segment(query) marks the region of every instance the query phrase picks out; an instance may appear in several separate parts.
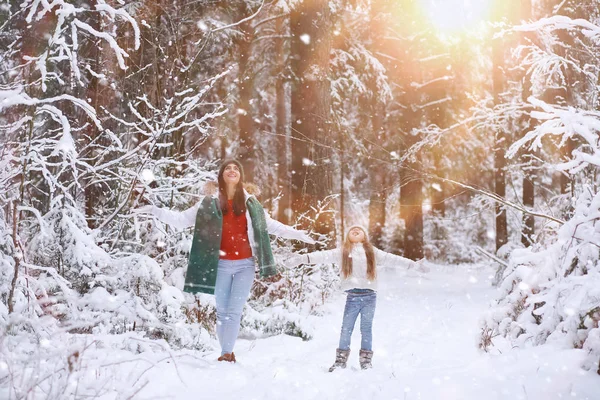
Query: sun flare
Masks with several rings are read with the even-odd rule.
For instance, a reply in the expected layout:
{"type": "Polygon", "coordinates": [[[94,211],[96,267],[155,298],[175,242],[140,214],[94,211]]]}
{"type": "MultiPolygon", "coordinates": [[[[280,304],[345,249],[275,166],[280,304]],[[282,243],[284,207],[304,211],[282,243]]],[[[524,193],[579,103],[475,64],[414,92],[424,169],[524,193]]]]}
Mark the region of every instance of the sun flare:
{"type": "Polygon", "coordinates": [[[421,0],[424,8],[424,12],[433,26],[443,35],[451,35],[480,28],[485,20],[490,19],[493,0],[421,0]]]}

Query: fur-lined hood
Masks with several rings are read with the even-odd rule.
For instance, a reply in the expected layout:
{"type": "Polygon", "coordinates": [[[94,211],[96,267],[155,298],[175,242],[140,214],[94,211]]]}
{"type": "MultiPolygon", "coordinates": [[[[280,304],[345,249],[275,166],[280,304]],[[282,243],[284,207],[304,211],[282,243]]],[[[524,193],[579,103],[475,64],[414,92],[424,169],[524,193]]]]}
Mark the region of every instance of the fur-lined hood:
{"type": "MultiPolygon", "coordinates": [[[[217,195],[218,191],[218,181],[206,181],[204,188],[204,194],[212,196],[217,195]]],[[[261,192],[260,188],[256,185],[252,183],[244,183],[244,189],[247,194],[257,197],[260,196],[261,192]]]]}

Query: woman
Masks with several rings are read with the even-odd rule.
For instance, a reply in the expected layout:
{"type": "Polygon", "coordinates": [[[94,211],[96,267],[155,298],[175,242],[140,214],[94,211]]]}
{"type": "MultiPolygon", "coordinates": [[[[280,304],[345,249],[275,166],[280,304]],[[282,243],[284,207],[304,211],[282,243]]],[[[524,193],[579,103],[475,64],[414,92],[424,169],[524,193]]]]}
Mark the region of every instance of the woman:
{"type": "Polygon", "coordinates": [[[289,239],[295,239],[314,244],[314,239],[301,232],[270,218],[254,195],[247,192],[244,186],[243,166],[237,160],[227,160],[221,165],[218,175],[218,191],[207,196],[195,206],[183,212],[175,212],[151,206],[142,207],[138,211],[149,212],[164,222],[181,229],[195,226],[185,283],[184,291],[191,293],[206,293],[215,295],[217,314],[217,334],[221,347],[221,355],[219,361],[235,362],[234,345],[238,335],[243,307],[249,295],[255,275],[255,259],[258,264],[261,277],[267,277],[277,273],[270,243],[269,234],[289,239]]]}

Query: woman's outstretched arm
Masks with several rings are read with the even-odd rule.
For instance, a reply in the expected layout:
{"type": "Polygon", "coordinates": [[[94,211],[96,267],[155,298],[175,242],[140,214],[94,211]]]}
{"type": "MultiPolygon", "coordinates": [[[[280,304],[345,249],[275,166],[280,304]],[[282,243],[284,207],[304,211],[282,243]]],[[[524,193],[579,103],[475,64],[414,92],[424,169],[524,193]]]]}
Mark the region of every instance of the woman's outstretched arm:
{"type": "Polygon", "coordinates": [[[162,222],[167,224],[176,229],[183,229],[195,226],[196,215],[201,203],[200,201],[197,204],[184,211],[174,211],[150,205],[144,206],[133,211],[137,213],[144,213],[152,215],[162,222]]]}

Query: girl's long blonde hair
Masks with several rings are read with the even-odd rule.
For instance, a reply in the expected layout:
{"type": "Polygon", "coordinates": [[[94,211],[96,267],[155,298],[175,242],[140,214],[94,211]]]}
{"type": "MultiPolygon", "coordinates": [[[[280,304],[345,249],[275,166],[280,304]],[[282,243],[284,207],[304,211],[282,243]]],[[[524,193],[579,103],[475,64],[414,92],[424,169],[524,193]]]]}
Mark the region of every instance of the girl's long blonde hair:
{"type": "Polygon", "coordinates": [[[349,239],[349,233],[351,229],[357,228],[362,230],[365,238],[362,244],[367,258],[367,278],[372,281],[376,279],[376,273],[375,256],[373,246],[369,241],[367,233],[363,228],[354,226],[348,231],[342,249],[342,274],[343,278],[347,278],[352,275],[353,269],[352,259],[350,256],[351,251],[354,244],[349,239]]]}

